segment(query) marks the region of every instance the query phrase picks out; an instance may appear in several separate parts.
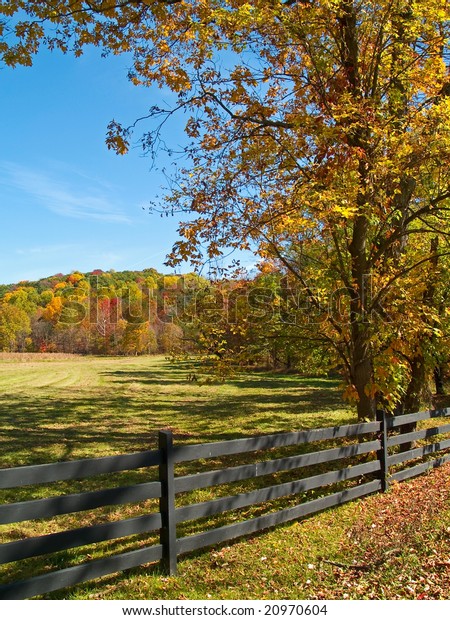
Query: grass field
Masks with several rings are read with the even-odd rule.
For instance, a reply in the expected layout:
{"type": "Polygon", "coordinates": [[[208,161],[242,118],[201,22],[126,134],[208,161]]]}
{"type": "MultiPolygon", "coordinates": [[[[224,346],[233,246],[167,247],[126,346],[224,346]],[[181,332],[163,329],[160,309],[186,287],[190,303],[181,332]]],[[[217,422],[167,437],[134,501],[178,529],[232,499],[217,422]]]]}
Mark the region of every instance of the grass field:
{"type": "MultiPolygon", "coordinates": [[[[177,442],[195,443],[242,437],[257,434],[350,423],[355,421],[353,412],[342,404],[337,381],[265,374],[250,375],[222,384],[189,383],[187,376],[192,368],[184,362],[173,366],[160,357],[114,358],[0,354],[0,466],[5,467],[138,451],[156,447],[157,430],[171,427],[177,442]]],[[[359,598],[448,598],[450,577],[450,469],[445,467],[413,482],[396,485],[388,494],[362,500],[268,532],[181,558],[178,577],[164,577],[151,565],[52,594],[47,598],[158,599],[312,599],[359,598]]],[[[60,568],[111,553],[121,552],[150,539],[142,536],[126,541],[110,542],[3,566],[1,579],[7,581],[45,570],[60,568]]],[[[135,507],[114,507],[47,520],[0,527],[0,539],[6,541],[86,525],[92,519],[115,520],[143,513],[150,503],[135,507]]],[[[29,488],[27,498],[38,498],[52,493],[88,490],[96,480],[29,488]]],[[[114,484],[128,484],[148,479],[146,470],[113,476],[114,484]]],[[[16,501],[23,497],[12,491],[1,494],[1,501],[16,501]]],[[[210,499],[207,490],[196,501],[210,499]]]]}
{"type": "Polygon", "coordinates": [[[325,379],[304,379],[294,376],[249,375],[226,383],[208,384],[191,383],[186,379],[191,369],[188,363],[173,365],[160,356],[123,358],[0,354],[0,408],[1,414],[0,465],[4,466],[106,455],[155,448],[157,430],[170,427],[174,431],[177,441],[200,442],[234,438],[256,434],[346,423],[354,419],[354,414],[342,404],[337,381],[325,379]]]}

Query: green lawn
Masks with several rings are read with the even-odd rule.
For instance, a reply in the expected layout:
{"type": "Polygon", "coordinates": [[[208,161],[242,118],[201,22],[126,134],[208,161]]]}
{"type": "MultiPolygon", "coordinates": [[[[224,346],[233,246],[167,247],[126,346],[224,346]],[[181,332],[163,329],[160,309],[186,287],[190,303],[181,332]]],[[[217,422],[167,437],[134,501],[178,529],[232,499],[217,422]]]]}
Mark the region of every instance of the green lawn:
{"type": "Polygon", "coordinates": [[[165,428],[173,429],[177,441],[194,443],[235,438],[257,434],[347,423],[355,419],[352,411],[342,403],[337,381],[325,379],[303,379],[292,375],[284,376],[256,374],[223,383],[211,384],[192,383],[186,380],[191,368],[186,362],[173,366],[161,356],[122,358],[65,356],[3,355],[0,360],[0,467],[106,455],[156,448],[157,430],[165,428]]]}
{"type": "MultiPolygon", "coordinates": [[[[190,383],[186,378],[192,369],[187,363],[171,365],[161,357],[114,358],[36,355],[4,355],[0,357],[0,465],[4,467],[132,452],[156,447],[158,429],[171,427],[177,443],[194,443],[243,437],[256,434],[354,423],[354,413],[341,403],[338,381],[265,374],[256,374],[217,384],[190,383]]],[[[48,598],[163,599],[449,598],[450,543],[449,468],[444,467],[411,483],[398,484],[387,494],[358,501],[270,531],[180,558],[177,577],[161,576],[158,567],[146,566],[48,595],[48,598]]],[[[7,581],[137,548],[156,539],[153,535],[108,542],[2,566],[0,580],[7,581]]],[[[0,526],[0,541],[5,542],[109,520],[118,520],[155,510],[154,501],[131,506],[113,507],[9,526],[0,526]]],[[[151,477],[149,469],[112,475],[107,481],[92,479],[3,492],[0,501],[15,501],[98,488],[99,480],[105,486],[148,481],[151,477]]],[[[242,493],[244,482],[193,492],[195,496],[179,497],[179,502],[208,500],[218,494],[242,493]]],[[[299,499],[287,498],[265,506],[244,510],[231,518],[249,519],[261,509],[275,510],[299,499]]],[[[202,466],[216,468],[221,463],[182,464],[177,473],[192,473],[202,466]]],[[[180,527],[180,536],[195,531],[196,523],[180,527]]],[[[230,466],[243,461],[231,456],[221,462],[230,466]]],[[[256,482],[248,481],[244,490],[249,490],[256,482]]],[[[218,526],[221,517],[210,522],[218,526]]],[[[268,486],[263,478],[256,483],[268,486]]]]}

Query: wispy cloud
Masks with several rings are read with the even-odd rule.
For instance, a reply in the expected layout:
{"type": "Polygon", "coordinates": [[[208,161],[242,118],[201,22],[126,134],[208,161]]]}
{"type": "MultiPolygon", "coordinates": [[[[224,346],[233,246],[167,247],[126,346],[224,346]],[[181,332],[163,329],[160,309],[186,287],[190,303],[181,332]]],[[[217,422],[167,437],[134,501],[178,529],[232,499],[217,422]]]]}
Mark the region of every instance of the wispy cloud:
{"type": "Polygon", "coordinates": [[[0,165],[0,180],[3,184],[12,186],[31,196],[49,210],[61,216],[78,219],[117,223],[126,223],[130,221],[118,204],[114,204],[114,196],[108,192],[108,188],[103,184],[89,181],[88,177],[81,177],[77,171],[73,171],[72,179],[68,181],[50,173],[32,169],[10,162],[2,161],[0,165]],[[75,183],[75,177],[79,177],[79,183],[75,183]]]}

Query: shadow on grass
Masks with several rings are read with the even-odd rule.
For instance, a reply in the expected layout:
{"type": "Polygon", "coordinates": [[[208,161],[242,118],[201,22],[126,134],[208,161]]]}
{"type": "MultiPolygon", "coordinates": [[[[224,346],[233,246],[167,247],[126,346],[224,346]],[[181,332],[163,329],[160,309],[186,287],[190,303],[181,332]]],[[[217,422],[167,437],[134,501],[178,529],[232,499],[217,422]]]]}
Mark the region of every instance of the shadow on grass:
{"type": "Polygon", "coordinates": [[[112,379],[114,385],[127,385],[133,382],[138,382],[147,385],[157,386],[158,385],[178,385],[183,382],[188,383],[186,379],[187,373],[179,371],[176,375],[172,373],[173,377],[167,378],[167,373],[163,372],[159,373],[152,371],[109,371],[100,373],[103,376],[112,379]]]}
{"type": "Polygon", "coordinates": [[[353,421],[350,414],[336,422],[335,411],[343,408],[336,381],[322,378],[306,379],[291,375],[281,376],[253,375],[249,378],[232,380],[223,385],[202,385],[188,382],[186,372],[192,368],[184,364],[176,367],[163,365],[159,368],[100,371],[104,385],[83,391],[65,390],[39,393],[33,390],[5,395],[0,398],[0,467],[49,462],[141,451],[156,448],[158,429],[172,428],[176,443],[192,443],[211,442],[262,434],[347,423],[353,421]]]}
{"type": "MultiPolygon", "coordinates": [[[[85,411],[86,407],[92,408],[104,406],[104,401],[86,400],[62,400],[58,402],[38,399],[32,403],[15,398],[14,402],[0,402],[1,417],[0,454],[0,464],[9,466],[42,463],[56,460],[60,461],[75,458],[82,458],[77,452],[85,453],[85,456],[103,456],[96,453],[96,446],[103,449],[105,455],[112,452],[104,447],[110,445],[114,452],[128,452],[149,449],[149,433],[136,428],[131,435],[118,420],[100,421],[96,412],[89,413],[85,411]]],[[[116,408],[122,407],[122,399],[117,399],[116,408]]]]}
{"type": "MultiPolygon", "coordinates": [[[[225,384],[241,389],[249,389],[274,390],[298,388],[323,389],[337,388],[340,384],[340,380],[316,377],[307,378],[289,374],[285,375],[279,374],[271,376],[254,374],[250,379],[236,378],[227,380],[225,384]]],[[[176,385],[182,383],[189,384],[187,377],[190,372],[196,370],[199,378],[201,375],[196,368],[193,366],[182,369],[178,368],[174,369],[172,367],[169,372],[165,368],[160,371],[150,370],[152,371],[129,371],[125,370],[115,371],[106,371],[101,373],[102,376],[111,378],[114,384],[120,384],[125,385],[131,382],[136,381],[146,385],[176,385]],[[172,375],[168,378],[169,373],[172,375]]],[[[215,385],[214,380],[210,384],[215,385]]]]}
{"type": "MultiPolygon", "coordinates": [[[[342,407],[336,381],[324,379],[305,379],[289,376],[258,376],[230,381],[224,387],[190,384],[186,379],[186,367],[175,369],[162,366],[161,370],[138,371],[134,369],[99,372],[105,381],[101,388],[87,388],[84,392],[69,389],[59,392],[55,390],[41,392],[33,391],[10,394],[0,398],[0,467],[59,461],[147,450],[156,447],[158,430],[169,426],[173,429],[176,443],[196,443],[238,438],[258,434],[288,431],[296,429],[335,425],[353,421],[333,418],[333,411],[342,407]]],[[[125,574],[130,576],[146,574],[153,577],[160,575],[160,568],[152,567],[142,569],[132,569],[125,574]]],[[[140,471],[134,480],[124,478],[123,484],[148,481],[148,471],[140,471]]],[[[122,581],[124,574],[117,577],[106,577],[97,583],[111,586],[122,581]]],[[[77,557],[75,553],[61,556],[64,560],[77,557]]],[[[66,590],[55,594],[55,598],[61,598],[66,590]]],[[[108,543],[108,548],[111,552],[115,544],[108,543]]],[[[184,473],[195,473],[198,466],[196,462],[194,470],[184,473]]],[[[84,483],[76,491],[86,490],[84,483]]],[[[30,562],[30,567],[34,566],[35,560],[30,562]]],[[[230,460],[229,466],[237,464],[230,460]]]]}

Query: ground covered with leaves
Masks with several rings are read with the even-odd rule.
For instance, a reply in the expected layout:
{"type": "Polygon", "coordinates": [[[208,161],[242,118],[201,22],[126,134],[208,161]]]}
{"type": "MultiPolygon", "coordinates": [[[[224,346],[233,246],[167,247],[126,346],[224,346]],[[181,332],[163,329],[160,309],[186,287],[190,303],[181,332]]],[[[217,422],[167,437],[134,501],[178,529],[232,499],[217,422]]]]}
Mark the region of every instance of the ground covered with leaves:
{"type": "Polygon", "coordinates": [[[358,503],[360,517],[347,533],[348,542],[343,542],[342,550],[352,562],[329,564],[336,578],[336,588],[323,593],[330,597],[379,598],[448,599],[450,592],[450,466],[447,465],[408,483],[396,483],[387,494],[374,496],[358,503]]]}

